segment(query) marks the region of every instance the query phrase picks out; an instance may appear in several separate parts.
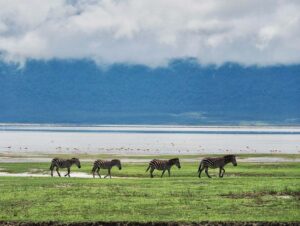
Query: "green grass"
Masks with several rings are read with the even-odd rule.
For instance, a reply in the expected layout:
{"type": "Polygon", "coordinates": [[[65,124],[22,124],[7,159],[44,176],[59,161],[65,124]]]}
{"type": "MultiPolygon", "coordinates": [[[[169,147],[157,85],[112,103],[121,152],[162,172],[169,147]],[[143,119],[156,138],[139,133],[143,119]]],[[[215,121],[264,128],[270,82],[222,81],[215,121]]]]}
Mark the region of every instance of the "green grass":
{"type": "MultiPolygon", "coordinates": [[[[156,172],[156,177],[151,180],[145,170],[148,164],[124,164],[122,170],[112,169],[113,176],[128,177],[131,178],[109,179],[46,178],[0,177],[0,220],[9,221],[15,220],[20,221],[62,221],[66,222],[81,221],[171,221],[187,222],[194,221],[300,221],[300,168],[298,163],[262,164],[241,163],[236,167],[227,165],[225,177],[221,179],[216,177],[218,170],[209,170],[214,177],[209,180],[204,173],[201,179],[196,176],[198,163],[182,163],[182,169],[172,168],[172,177],[159,178],[160,172],[156,172]]],[[[16,172],[14,173],[31,171],[40,172],[48,172],[49,164],[45,163],[0,163],[1,171],[16,172]]],[[[72,168],[72,172],[91,172],[91,162],[82,163],[82,169],[72,168]]]]}

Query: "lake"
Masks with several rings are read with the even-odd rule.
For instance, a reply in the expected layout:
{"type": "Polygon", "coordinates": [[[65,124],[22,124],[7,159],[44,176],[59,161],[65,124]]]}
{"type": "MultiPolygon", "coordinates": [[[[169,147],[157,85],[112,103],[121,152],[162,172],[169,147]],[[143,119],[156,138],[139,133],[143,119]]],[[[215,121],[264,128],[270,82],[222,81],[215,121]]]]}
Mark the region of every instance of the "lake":
{"type": "Polygon", "coordinates": [[[145,155],[168,154],[218,154],[233,153],[237,154],[260,153],[275,153],[300,154],[300,127],[264,127],[260,126],[242,127],[218,127],[174,126],[91,126],[69,125],[43,125],[21,124],[0,124],[0,153],[10,153],[14,154],[21,153],[75,153],[100,154],[145,155]]]}

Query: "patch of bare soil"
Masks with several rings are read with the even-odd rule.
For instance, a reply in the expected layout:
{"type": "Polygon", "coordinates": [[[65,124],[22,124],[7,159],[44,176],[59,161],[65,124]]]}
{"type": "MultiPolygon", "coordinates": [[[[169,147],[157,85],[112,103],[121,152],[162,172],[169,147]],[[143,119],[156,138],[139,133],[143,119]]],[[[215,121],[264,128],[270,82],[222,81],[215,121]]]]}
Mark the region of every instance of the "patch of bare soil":
{"type": "Polygon", "coordinates": [[[268,195],[275,196],[280,198],[285,197],[285,198],[290,197],[300,200],[300,191],[284,191],[280,192],[272,191],[265,191],[261,192],[252,192],[240,193],[236,193],[222,194],[221,196],[234,199],[251,198],[255,198],[268,195]]]}
{"type": "Polygon", "coordinates": [[[83,222],[71,223],[49,222],[8,222],[0,221],[0,225],[3,226],[116,226],[114,225],[121,226],[176,226],[190,226],[188,225],[197,226],[195,225],[204,226],[299,226],[300,222],[192,222],[188,223],[180,222],[143,222],[145,223],[137,222],[83,222]]]}
{"type": "MultiPolygon", "coordinates": [[[[263,177],[261,176],[268,177],[272,177],[280,175],[278,174],[274,175],[274,174],[263,173],[257,174],[259,173],[246,173],[242,172],[244,173],[229,173],[224,175],[224,176],[228,175],[226,176],[241,177],[259,177],[257,176],[263,177]]],[[[284,174],[283,175],[284,177],[284,174]]]]}

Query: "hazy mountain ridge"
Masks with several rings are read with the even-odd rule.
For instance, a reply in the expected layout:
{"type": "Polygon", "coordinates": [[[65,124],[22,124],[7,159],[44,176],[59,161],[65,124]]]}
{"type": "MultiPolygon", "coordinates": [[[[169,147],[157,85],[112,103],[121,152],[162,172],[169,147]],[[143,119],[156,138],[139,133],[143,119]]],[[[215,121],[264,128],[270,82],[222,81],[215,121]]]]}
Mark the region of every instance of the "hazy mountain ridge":
{"type": "Polygon", "coordinates": [[[229,63],[219,67],[213,66],[201,66],[191,59],[185,60],[174,60],[166,67],[153,69],[139,65],[113,65],[103,70],[92,62],[83,60],[64,61],[60,60],[46,61],[32,61],[27,63],[25,68],[19,69],[15,66],[2,63],[0,67],[0,122],[49,123],[131,124],[226,124],[255,123],[259,122],[269,124],[300,124],[300,65],[264,67],[245,67],[235,64],[229,63]]]}

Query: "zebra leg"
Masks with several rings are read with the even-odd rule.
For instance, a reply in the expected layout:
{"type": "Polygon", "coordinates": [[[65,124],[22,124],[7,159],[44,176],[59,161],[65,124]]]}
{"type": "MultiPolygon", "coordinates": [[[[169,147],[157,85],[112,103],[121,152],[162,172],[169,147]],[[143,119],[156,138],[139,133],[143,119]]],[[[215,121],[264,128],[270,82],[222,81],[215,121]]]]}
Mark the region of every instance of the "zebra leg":
{"type": "Polygon", "coordinates": [[[200,168],[199,172],[198,177],[201,178],[201,174],[204,169],[204,167],[200,168]]]}
{"type": "Polygon", "coordinates": [[[108,173],[104,178],[108,177],[110,174],[110,178],[111,178],[110,171],[110,169],[108,169],[108,173]]]}
{"type": "Polygon", "coordinates": [[[168,169],[168,174],[170,178],[170,169],[168,169]]]}
{"type": "Polygon", "coordinates": [[[206,175],[210,178],[212,177],[208,174],[208,167],[206,167],[205,170],[206,175]]]}
{"type": "Polygon", "coordinates": [[[166,170],[163,170],[161,177],[162,178],[166,170]]]}
{"type": "Polygon", "coordinates": [[[100,169],[100,168],[97,169],[97,173],[99,177],[100,178],[101,178],[100,171],[99,173],[100,169]]]}
{"type": "Polygon", "coordinates": [[[225,170],[226,169],[222,168],[223,171],[222,176],[223,178],[225,171],[225,170]]]}
{"type": "Polygon", "coordinates": [[[222,175],[222,167],[220,167],[219,170],[219,176],[221,179],[222,175]]]}
{"type": "Polygon", "coordinates": [[[92,169],[93,178],[95,178],[95,172],[97,168],[95,165],[94,165],[92,169]]]}
{"type": "Polygon", "coordinates": [[[53,177],[53,172],[54,166],[51,164],[50,168],[51,172],[51,177],[53,177]]]}
{"type": "Polygon", "coordinates": [[[67,174],[65,174],[65,177],[68,176],[70,177],[70,168],[67,169],[67,174]]]}
{"type": "Polygon", "coordinates": [[[150,167],[150,163],[148,167],[146,170],[146,172],[150,169],[151,165],[150,167]]]}
{"type": "Polygon", "coordinates": [[[153,174],[154,168],[151,168],[150,173],[150,177],[153,178],[154,177],[153,174]]]}
{"type": "Polygon", "coordinates": [[[59,172],[58,167],[56,167],[56,171],[59,177],[61,177],[60,173],[59,172]]]}

